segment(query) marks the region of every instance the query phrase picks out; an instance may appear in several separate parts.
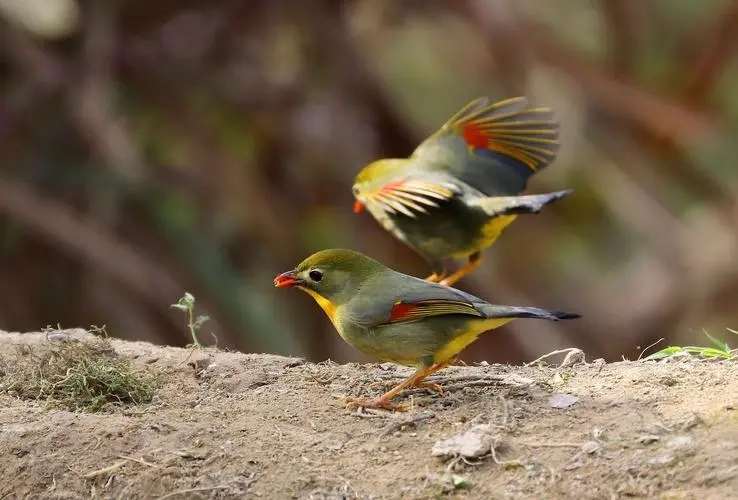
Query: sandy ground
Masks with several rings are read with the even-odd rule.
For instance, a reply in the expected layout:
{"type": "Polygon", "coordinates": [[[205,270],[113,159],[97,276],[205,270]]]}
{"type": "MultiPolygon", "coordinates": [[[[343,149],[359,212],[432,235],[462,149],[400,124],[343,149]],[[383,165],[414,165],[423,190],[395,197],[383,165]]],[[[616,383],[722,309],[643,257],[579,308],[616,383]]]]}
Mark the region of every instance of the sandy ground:
{"type": "MultiPolygon", "coordinates": [[[[153,372],[159,381],[151,404],[112,408],[100,413],[77,413],[51,408],[45,403],[0,394],[0,499],[13,498],[480,498],[626,498],[699,499],[738,498],[738,362],[702,362],[684,358],[665,362],[584,363],[565,368],[486,365],[450,367],[433,378],[448,389],[441,395],[417,389],[401,400],[415,405],[408,413],[370,412],[344,409],[339,398],[348,395],[377,395],[381,389],[369,385],[380,379],[398,380],[409,371],[392,365],[313,363],[283,357],[204,350],[197,351],[112,340],[113,347],[139,369],[153,372]],[[436,443],[455,437],[457,442],[436,443]]],[[[52,342],[42,333],[0,333],[0,355],[18,355],[18,346],[52,342]]],[[[83,339],[87,334],[79,330],[69,335],[83,339]]]]}

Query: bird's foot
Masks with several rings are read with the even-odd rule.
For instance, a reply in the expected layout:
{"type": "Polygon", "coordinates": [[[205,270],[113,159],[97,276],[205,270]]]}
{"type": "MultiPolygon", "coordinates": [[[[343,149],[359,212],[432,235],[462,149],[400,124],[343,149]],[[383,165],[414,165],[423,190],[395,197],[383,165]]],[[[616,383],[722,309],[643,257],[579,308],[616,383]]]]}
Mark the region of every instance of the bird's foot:
{"type": "Polygon", "coordinates": [[[451,286],[455,284],[462,276],[457,277],[451,276],[447,278],[439,281],[440,284],[447,286],[451,286]]]}
{"type": "Polygon", "coordinates": [[[424,279],[427,281],[434,282],[438,282],[442,280],[443,279],[445,275],[441,274],[434,273],[424,279]]]}
{"type": "Polygon", "coordinates": [[[475,269],[480,265],[481,261],[481,255],[478,251],[469,256],[469,261],[464,265],[452,274],[444,279],[442,279],[439,283],[446,286],[451,286],[475,269]]]}
{"type": "Polygon", "coordinates": [[[411,408],[407,405],[393,403],[388,399],[380,397],[375,399],[353,398],[344,398],[345,408],[375,408],[393,411],[407,411],[411,408]]]}
{"type": "Polygon", "coordinates": [[[423,388],[431,390],[437,392],[438,394],[442,394],[444,392],[441,386],[432,382],[421,382],[411,387],[419,388],[423,388]]]}
{"type": "Polygon", "coordinates": [[[380,380],[382,381],[377,381],[372,383],[367,386],[371,389],[382,388],[393,386],[397,385],[395,384],[397,383],[389,380],[380,380]]]}
{"type": "MultiPolygon", "coordinates": [[[[440,394],[443,393],[443,389],[437,384],[430,382],[419,382],[419,383],[407,386],[406,389],[415,388],[424,388],[429,389],[436,392],[440,394]]],[[[395,386],[395,383],[391,381],[378,381],[370,384],[369,388],[373,389],[382,387],[395,386]]]]}

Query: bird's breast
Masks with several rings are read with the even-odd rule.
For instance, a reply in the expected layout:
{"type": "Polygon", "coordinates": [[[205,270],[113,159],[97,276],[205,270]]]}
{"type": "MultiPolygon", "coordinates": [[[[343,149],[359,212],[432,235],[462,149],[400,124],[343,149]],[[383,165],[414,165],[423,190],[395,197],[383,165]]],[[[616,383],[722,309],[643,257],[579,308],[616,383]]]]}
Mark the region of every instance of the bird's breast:
{"type": "Polygon", "coordinates": [[[470,208],[460,199],[453,199],[440,207],[414,219],[402,216],[393,217],[393,221],[398,230],[404,234],[407,242],[424,254],[439,259],[465,256],[477,250],[484,226],[489,221],[489,217],[480,210],[470,208]]]}

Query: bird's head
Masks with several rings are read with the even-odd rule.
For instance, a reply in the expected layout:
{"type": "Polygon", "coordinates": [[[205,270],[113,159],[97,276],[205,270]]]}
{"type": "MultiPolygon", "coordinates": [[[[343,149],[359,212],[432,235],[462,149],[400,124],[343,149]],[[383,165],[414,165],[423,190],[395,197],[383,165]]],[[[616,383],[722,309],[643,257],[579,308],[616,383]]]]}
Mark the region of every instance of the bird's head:
{"type": "Polygon", "coordinates": [[[360,171],[355,178],[352,188],[353,194],[356,200],[353,209],[355,213],[360,213],[371,200],[372,194],[378,192],[386,182],[386,178],[405,165],[408,160],[402,159],[380,159],[369,164],[360,171]]]}
{"type": "Polygon", "coordinates": [[[355,251],[344,249],[329,249],[315,253],[304,260],[293,270],[282,273],[274,279],[274,285],[279,288],[292,287],[297,287],[309,293],[326,309],[325,304],[321,303],[321,299],[327,301],[333,307],[346,303],[356,294],[368,279],[385,269],[383,265],[373,259],[355,251]]]}

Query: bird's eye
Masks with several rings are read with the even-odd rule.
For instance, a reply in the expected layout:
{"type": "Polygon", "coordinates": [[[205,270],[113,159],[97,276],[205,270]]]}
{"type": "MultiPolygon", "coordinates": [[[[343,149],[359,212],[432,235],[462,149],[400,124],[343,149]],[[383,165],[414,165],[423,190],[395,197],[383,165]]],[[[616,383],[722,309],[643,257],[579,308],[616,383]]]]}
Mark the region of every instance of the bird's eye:
{"type": "Polygon", "coordinates": [[[352,191],[354,195],[359,195],[359,188],[355,186],[353,188],[352,186],[352,191]]]}
{"type": "Polygon", "coordinates": [[[311,280],[315,282],[319,282],[321,281],[323,277],[323,273],[321,271],[317,270],[313,270],[309,272],[309,276],[311,280]]]}

